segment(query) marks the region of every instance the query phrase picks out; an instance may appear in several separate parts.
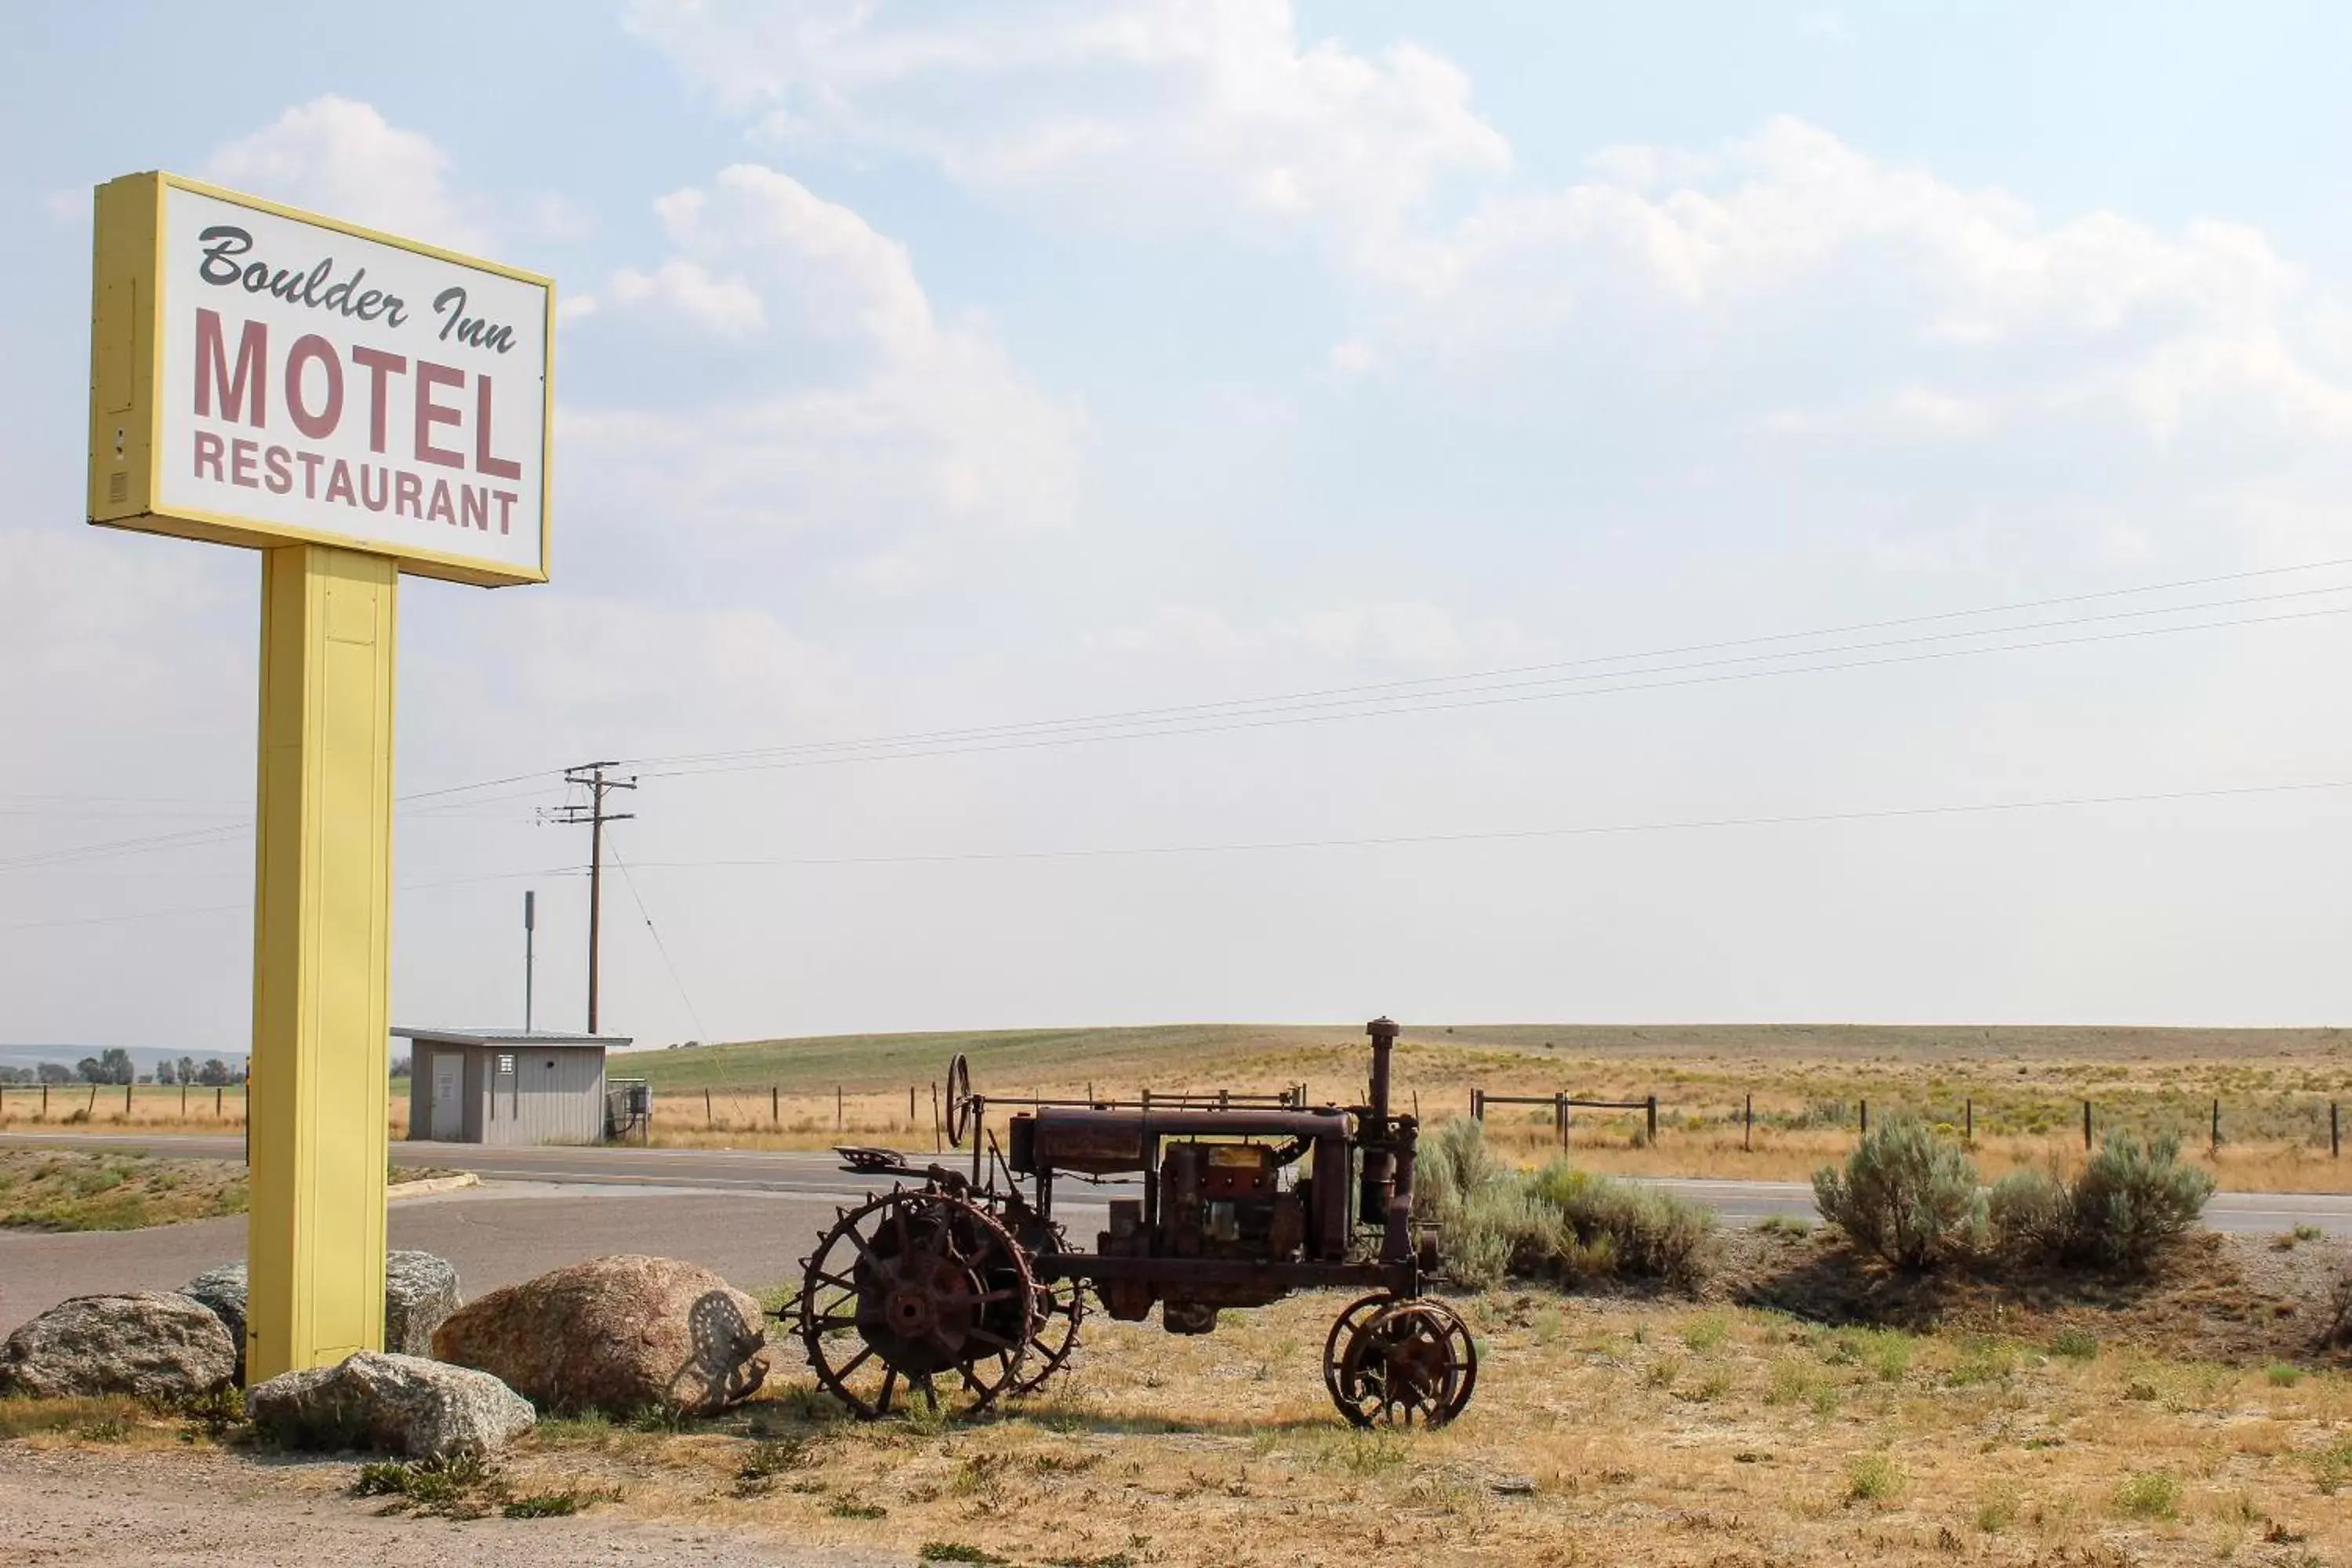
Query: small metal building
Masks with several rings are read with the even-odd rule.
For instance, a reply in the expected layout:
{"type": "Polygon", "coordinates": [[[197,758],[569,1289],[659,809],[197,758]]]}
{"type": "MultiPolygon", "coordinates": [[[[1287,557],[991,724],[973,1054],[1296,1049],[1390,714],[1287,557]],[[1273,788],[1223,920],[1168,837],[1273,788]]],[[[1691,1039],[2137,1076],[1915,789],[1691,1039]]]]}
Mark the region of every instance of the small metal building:
{"type": "Polygon", "coordinates": [[[631,1037],[514,1029],[465,1029],[396,1027],[390,1033],[411,1043],[409,1140],[492,1144],[593,1144],[604,1140],[606,1125],[604,1060],[607,1049],[627,1047],[631,1037]]]}

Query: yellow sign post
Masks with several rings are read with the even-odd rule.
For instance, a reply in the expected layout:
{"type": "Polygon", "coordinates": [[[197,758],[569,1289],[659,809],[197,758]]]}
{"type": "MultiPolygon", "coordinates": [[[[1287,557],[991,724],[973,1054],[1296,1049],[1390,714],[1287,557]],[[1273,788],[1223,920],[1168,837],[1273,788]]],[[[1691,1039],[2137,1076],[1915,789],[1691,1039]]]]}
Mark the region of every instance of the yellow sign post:
{"type": "Polygon", "coordinates": [[[253,547],[263,552],[248,1242],[247,1378],[256,1381],[382,1345],[384,1284],[394,717],[398,575],[404,572],[488,585],[546,581],[553,287],[548,279],[168,175],[146,173],[111,181],[96,193],[89,517],[95,523],[253,547]]]}

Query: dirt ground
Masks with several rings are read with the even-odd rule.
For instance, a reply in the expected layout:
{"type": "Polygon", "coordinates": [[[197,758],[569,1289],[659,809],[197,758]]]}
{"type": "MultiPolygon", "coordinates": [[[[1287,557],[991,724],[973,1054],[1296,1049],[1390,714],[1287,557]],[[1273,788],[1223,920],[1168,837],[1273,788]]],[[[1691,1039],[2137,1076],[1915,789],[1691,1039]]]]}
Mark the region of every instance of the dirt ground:
{"type": "Polygon", "coordinates": [[[346,1495],[354,1466],[345,1462],[271,1464],[205,1448],[33,1447],[0,1443],[0,1533],[11,1568],[311,1568],[321,1563],[364,1568],[570,1568],[587,1563],[623,1568],[690,1563],[700,1568],[896,1568],[912,1560],[904,1553],[799,1547],[768,1536],[608,1516],[552,1520],[460,1521],[399,1518],[346,1495]]]}

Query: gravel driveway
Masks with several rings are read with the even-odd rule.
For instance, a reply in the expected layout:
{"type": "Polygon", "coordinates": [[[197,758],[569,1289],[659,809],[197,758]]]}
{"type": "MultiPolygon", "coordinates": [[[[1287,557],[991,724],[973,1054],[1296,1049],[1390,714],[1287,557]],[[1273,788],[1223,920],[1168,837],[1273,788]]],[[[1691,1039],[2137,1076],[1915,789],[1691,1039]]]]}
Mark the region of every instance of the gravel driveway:
{"type": "Polygon", "coordinates": [[[806,1549],[762,1536],[589,1516],[534,1521],[484,1520],[462,1522],[382,1515],[379,1503],[343,1496],[354,1469],[350,1463],[268,1461],[203,1452],[41,1449],[0,1443],[0,1526],[11,1568],[564,1568],[688,1563],[711,1568],[903,1568],[908,1558],[836,1549],[806,1549]]]}

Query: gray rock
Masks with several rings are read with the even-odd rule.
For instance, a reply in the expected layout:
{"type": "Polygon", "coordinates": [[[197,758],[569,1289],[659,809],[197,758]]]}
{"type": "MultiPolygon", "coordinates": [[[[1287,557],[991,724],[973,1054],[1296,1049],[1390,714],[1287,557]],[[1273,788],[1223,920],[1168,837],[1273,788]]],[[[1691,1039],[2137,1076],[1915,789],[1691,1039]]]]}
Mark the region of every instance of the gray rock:
{"type": "Polygon", "coordinates": [[[142,1292],[70,1299],[20,1326],[0,1348],[0,1389],[44,1398],[117,1394],[149,1399],[189,1398],[210,1393],[234,1381],[236,1350],[219,1317],[201,1302],[177,1293],[142,1292]]]}
{"type": "MultiPolygon", "coordinates": [[[[452,1265],[432,1254],[412,1250],[394,1250],[387,1253],[384,1330],[384,1350],[395,1353],[429,1356],[433,1333],[460,1304],[459,1279],[452,1265]]],[[[182,1293],[203,1302],[219,1316],[236,1346],[236,1377],[242,1380],[248,1279],[247,1265],[239,1262],[209,1268],[182,1288],[182,1293]]]]}
{"type": "Polygon", "coordinates": [[[286,1373],[247,1390],[246,1411],[259,1434],[290,1448],[391,1452],[419,1459],[495,1453],[536,1424],[532,1406],[489,1373],[408,1355],[361,1352],[335,1366],[286,1373]]]}
{"type": "Polygon", "coordinates": [[[384,1348],[388,1352],[429,1358],[435,1331],[461,1304],[458,1276],[450,1263],[424,1251],[394,1250],[387,1254],[384,1334],[384,1348]]]}
{"type": "Polygon", "coordinates": [[[242,1382],[245,1346],[247,1287],[247,1267],[241,1262],[219,1266],[203,1272],[182,1287],[180,1293],[202,1303],[218,1316],[235,1345],[235,1376],[242,1382]]]}

